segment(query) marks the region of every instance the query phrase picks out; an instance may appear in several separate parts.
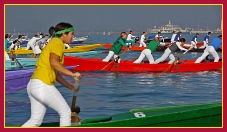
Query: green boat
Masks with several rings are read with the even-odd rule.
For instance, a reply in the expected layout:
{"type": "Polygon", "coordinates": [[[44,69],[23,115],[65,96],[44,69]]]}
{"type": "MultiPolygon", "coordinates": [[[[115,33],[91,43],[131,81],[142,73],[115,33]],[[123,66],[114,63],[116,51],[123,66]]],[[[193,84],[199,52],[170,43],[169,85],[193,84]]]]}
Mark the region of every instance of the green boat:
{"type": "MultiPolygon", "coordinates": [[[[222,103],[220,102],[213,102],[209,103],[191,104],[175,106],[170,106],[154,107],[148,108],[132,109],[128,112],[124,113],[116,114],[112,116],[106,117],[87,119],[86,119],[82,121],[77,125],[73,126],[70,127],[222,127],[222,103]]],[[[44,123],[40,126],[42,127],[58,127],[60,123],[56,122],[52,122],[54,123],[44,123]]]]}

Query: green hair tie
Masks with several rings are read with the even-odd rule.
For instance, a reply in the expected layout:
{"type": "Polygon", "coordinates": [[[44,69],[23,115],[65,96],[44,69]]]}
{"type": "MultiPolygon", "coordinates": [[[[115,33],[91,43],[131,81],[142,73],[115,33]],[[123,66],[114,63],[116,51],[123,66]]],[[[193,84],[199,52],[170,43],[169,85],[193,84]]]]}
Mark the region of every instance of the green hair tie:
{"type": "Polygon", "coordinates": [[[70,28],[69,28],[55,32],[54,31],[55,36],[59,34],[68,33],[66,32],[74,31],[74,28],[72,27],[70,28]]]}

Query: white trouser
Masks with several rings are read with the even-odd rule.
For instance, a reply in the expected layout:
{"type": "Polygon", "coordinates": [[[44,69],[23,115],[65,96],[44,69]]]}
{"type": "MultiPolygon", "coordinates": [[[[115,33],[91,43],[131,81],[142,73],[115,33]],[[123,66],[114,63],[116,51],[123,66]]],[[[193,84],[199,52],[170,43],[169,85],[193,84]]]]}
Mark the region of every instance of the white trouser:
{"type": "Polygon", "coordinates": [[[171,51],[168,47],[164,52],[164,53],[161,57],[156,60],[155,60],[154,64],[159,64],[157,63],[163,62],[168,56],[170,59],[171,60],[167,63],[169,64],[173,63],[175,59],[175,58],[171,52],[171,51]]]}
{"type": "Polygon", "coordinates": [[[42,52],[40,48],[38,47],[40,46],[35,46],[34,49],[34,54],[40,54],[42,52]]]}
{"type": "Polygon", "coordinates": [[[14,48],[14,50],[16,50],[21,47],[20,46],[19,44],[13,44],[13,42],[9,48],[10,49],[14,48]]]}
{"type": "Polygon", "coordinates": [[[191,41],[191,43],[194,47],[196,50],[197,46],[196,43],[193,41],[191,41]]]}
{"type": "Polygon", "coordinates": [[[141,53],[138,59],[133,62],[134,63],[141,63],[141,62],[145,56],[148,58],[150,64],[153,64],[154,63],[154,59],[151,53],[151,50],[147,49],[144,49],[141,53]]]}
{"type": "Polygon", "coordinates": [[[64,44],[67,49],[71,49],[70,48],[69,44],[64,44]]]}
{"type": "Polygon", "coordinates": [[[127,43],[125,44],[129,47],[132,47],[132,43],[127,43]]]}
{"type": "Polygon", "coordinates": [[[31,107],[31,116],[29,120],[22,125],[22,127],[27,127],[40,126],[43,120],[44,116],[46,112],[47,107],[49,107],[56,111],[59,114],[60,118],[60,126],[71,126],[71,111],[69,106],[63,97],[60,93],[56,88],[55,86],[44,84],[41,80],[37,79],[31,79],[28,84],[27,87],[27,92],[30,99],[31,107]]]}
{"type": "Polygon", "coordinates": [[[208,46],[207,42],[205,41],[203,41],[204,45],[199,48],[207,48],[208,46]]]}
{"type": "Polygon", "coordinates": [[[143,47],[141,46],[146,47],[146,43],[145,45],[144,41],[140,41],[140,46],[138,47],[143,47]]]}
{"type": "Polygon", "coordinates": [[[5,58],[6,60],[10,60],[9,56],[6,51],[4,51],[5,53],[5,58]]]}
{"type": "Polygon", "coordinates": [[[201,57],[198,58],[195,62],[195,63],[199,63],[204,59],[205,59],[207,55],[211,54],[214,58],[214,62],[218,62],[220,57],[219,56],[217,52],[216,51],[213,46],[208,46],[204,51],[204,52],[201,57]]]}
{"type": "MultiPolygon", "coordinates": [[[[133,44],[131,43],[126,43],[126,45],[131,46],[133,44]]],[[[133,39],[129,39],[127,40],[131,40],[133,39]]]]}
{"type": "Polygon", "coordinates": [[[34,50],[34,44],[30,43],[27,43],[26,51],[27,49],[28,51],[31,46],[32,50],[34,50]]]}
{"type": "MultiPolygon", "coordinates": [[[[104,62],[108,62],[111,58],[113,55],[114,57],[114,59],[118,57],[119,55],[114,54],[114,52],[113,51],[109,51],[108,55],[104,58],[106,59],[101,60],[104,62]]],[[[120,63],[120,59],[119,57],[118,63],[120,63]]]]}
{"type": "Polygon", "coordinates": [[[19,45],[15,45],[15,50],[16,50],[21,47],[19,45]]]}

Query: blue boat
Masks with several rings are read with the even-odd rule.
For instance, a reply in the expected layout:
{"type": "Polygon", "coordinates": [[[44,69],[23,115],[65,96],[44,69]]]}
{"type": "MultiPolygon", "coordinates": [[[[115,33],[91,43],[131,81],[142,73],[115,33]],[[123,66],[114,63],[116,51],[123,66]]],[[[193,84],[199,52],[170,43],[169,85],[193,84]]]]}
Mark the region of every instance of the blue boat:
{"type": "Polygon", "coordinates": [[[82,37],[77,37],[73,38],[72,42],[70,43],[73,44],[80,44],[87,40],[89,36],[84,36],[82,37]]]}
{"type": "MultiPolygon", "coordinates": [[[[25,67],[30,68],[34,68],[37,60],[37,58],[17,58],[17,59],[22,66],[25,67]]],[[[5,67],[7,71],[7,69],[11,69],[18,68],[19,67],[18,63],[15,62],[17,61],[13,62],[11,61],[13,60],[6,60],[5,63],[5,67]]]]}

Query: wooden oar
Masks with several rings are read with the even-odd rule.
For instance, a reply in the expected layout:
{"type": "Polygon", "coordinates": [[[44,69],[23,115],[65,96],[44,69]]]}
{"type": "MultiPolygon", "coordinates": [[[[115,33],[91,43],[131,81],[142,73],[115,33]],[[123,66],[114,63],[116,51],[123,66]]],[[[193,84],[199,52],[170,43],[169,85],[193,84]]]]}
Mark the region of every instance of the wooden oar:
{"type": "Polygon", "coordinates": [[[76,75],[75,78],[75,83],[74,88],[75,86],[76,91],[74,91],[72,100],[71,109],[71,124],[74,125],[79,123],[80,119],[78,116],[79,111],[80,113],[80,108],[77,106],[75,106],[76,102],[77,94],[79,90],[79,81],[81,77],[80,73],[78,72],[76,72],[75,75],[76,75]]]}
{"type": "Polygon", "coordinates": [[[189,51],[192,49],[193,49],[194,46],[191,46],[188,50],[178,56],[167,68],[164,72],[170,71],[169,70],[173,65],[174,64],[182,57],[189,51]]]}
{"type": "Polygon", "coordinates": [[[16,55],[12,52],[14,51],[11,51],[12,57],[12,61],[11,66],[13,63],[15,59],[18,64],[19,66],[19,68],[23,68],[23,67],[20,63],[16,58],[16,55]]]}
{"type": "Polygon", "coordinates": [[[101,69],[102,70],[103,70],[108,66],[116,60],[114,59],[116,59],[121,56],[126,52],[129,50],[126,50],[122,52],[119,56],[115,58],[110,62],[101,69]]]}

